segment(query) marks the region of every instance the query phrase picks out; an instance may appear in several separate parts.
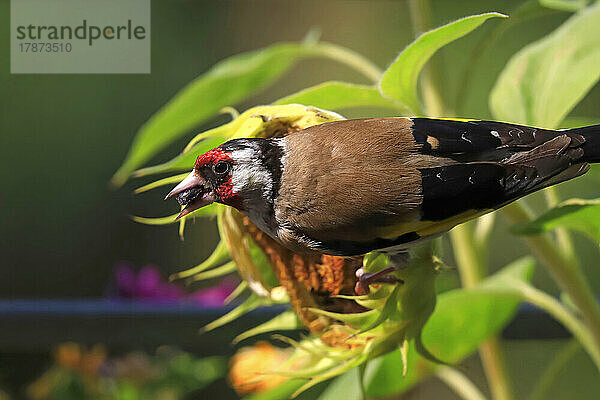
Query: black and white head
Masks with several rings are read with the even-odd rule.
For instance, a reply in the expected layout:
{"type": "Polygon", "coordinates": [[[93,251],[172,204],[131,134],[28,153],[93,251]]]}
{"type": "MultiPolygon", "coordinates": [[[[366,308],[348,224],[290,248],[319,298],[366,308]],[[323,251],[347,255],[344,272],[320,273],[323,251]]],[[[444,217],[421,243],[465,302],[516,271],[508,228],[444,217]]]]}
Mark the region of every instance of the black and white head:
{"type": "Polygon", "coordinates": [[[253,138],[251,139],[235,139],[227,142],[199,156],[191,173],[165,197],[169,198],[175,196],[179,203],[185,207],[177,218],[179,218],[214,202],[229,205],[247,214],[262,230],[270,231],[265,224],[271,223],[267,220],[272,218],[274,199],[277,195],[282,171],[282,158],[285,151],[283,139],[271,139],[253,138]]]}

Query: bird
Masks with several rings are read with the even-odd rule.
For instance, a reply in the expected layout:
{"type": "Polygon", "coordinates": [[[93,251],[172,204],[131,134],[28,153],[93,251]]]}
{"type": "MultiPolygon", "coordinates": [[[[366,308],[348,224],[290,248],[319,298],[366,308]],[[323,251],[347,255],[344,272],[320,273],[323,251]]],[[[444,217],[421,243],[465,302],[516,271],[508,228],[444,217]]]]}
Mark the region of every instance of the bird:
{"type": "MultiPolygon", "coordinates": [[[[600,125],[561,130],[551,130],[495,121],[464,119],[390,117],[340,120],[312,126],[278,138],[248,138],[234,139],[198,156],[191,173],[168,193],[165,199],[175,197],[183,208],[178,218],[214,202],[234,207],[246,216],[265,233],[284,246],[295,252],[314,252],[345,257],[355,257],[376,251],[400,258],[414,245],[441,235],[459,224],[486,214],[539,190],[585,174],[593,163],[600,162],[600,125]]],[[[362,269],[357,272],[362,292],[368,292],[368,284],[389,281],[390,268],[375,274],[365,274],[362,269]]]]}

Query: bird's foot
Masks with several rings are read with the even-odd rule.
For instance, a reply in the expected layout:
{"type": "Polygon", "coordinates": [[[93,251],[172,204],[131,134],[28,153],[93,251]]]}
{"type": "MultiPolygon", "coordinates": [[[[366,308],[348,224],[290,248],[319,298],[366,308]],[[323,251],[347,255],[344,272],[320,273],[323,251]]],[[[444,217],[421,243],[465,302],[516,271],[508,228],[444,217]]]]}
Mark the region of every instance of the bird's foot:
{"type": "Polygon", "coordinates": [[[392,275],[389,275],[389,273],[393,272],[397,269],[394,267],[388,267],[374,273],[366,273],[363,268],[359,268],[356,272],[356,276],[358,277],[358,281],[355,286],[355,291],[358,296],[365,295],[370,293],[370,289],[369,285],[379,283],[387,283],[391,284],[398,283],[405,283],[401,280],[392,275]]]}

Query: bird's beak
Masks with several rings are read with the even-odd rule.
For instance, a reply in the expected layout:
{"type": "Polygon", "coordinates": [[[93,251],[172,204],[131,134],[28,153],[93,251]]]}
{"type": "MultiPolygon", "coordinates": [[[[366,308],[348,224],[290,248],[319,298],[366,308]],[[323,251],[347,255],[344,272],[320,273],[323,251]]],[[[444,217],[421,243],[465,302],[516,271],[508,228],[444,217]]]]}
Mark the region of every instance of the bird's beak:
{"type": "Polygon", "coordinates": [[[215,201],[215,197],[212,190],[203,177],[198,172],[194,170],[189,175],[167,194],[165,200],[175,196],[180,205],[185,207],[176,218],[176,220],[202,207],[209,205],[215,201]]]}

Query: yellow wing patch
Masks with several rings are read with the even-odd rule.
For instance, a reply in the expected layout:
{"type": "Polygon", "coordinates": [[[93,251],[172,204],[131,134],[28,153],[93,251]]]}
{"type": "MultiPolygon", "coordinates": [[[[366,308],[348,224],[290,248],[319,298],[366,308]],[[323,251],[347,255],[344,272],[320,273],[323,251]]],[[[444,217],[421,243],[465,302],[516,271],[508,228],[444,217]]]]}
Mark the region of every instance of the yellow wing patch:
{"type": "Polygon", "coordinates": [[[477,122],[482,121],[477,119],[461,118],[456,118],[442,117],[438,117],[436,118],[428,118],[430,119],[445,120],[463,122],[477,122]]]}
{"type": "Polygon", "coordinates": [[[481,216],[490,212],[495,211],[492,209],[488,209],[484,210],[469,210],[457,215],[440,221],[436,221],[432,223],[431,221],[423,221],[431,223],[430,225],[422,229],[415,231],[419,236],[423,237],[447,231],[451,229],[455,226],[462,223],[481,216]]]}
{"type": "Polygon", "coordinates": [[[394,239],[408,233],[415,232],[421,237],[424,237],[433,235],[447,231],[459,224],[478,217],[493,211],[493,209],[488,209],[484,210],[469,210],[446,219],[438,221],[420,221],[404,222],[390,226],[378,228],[376,231],[377,236],[383,239],[394,239]]]}

